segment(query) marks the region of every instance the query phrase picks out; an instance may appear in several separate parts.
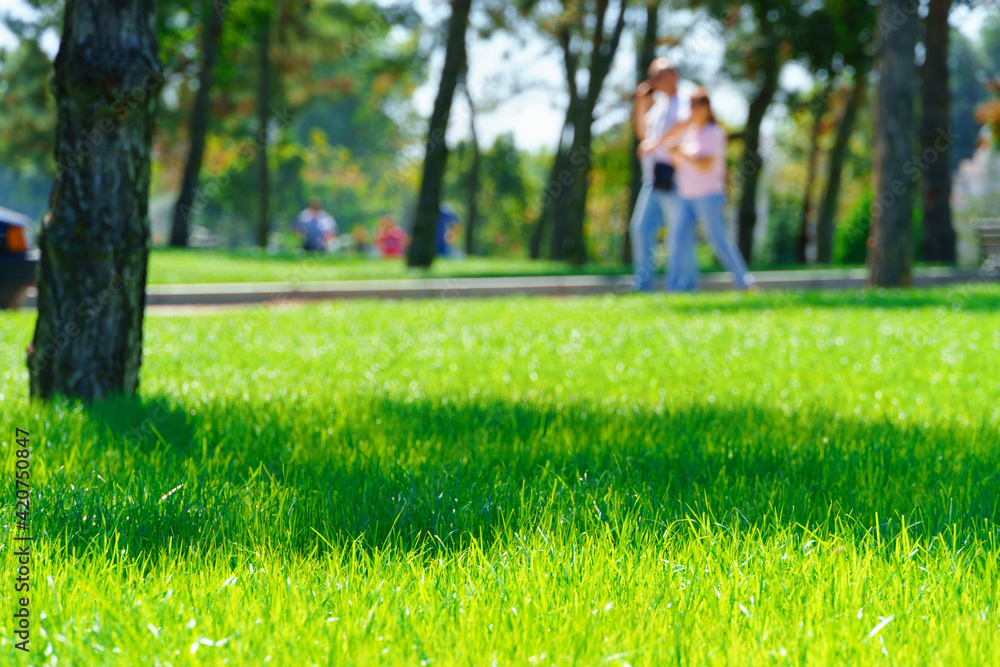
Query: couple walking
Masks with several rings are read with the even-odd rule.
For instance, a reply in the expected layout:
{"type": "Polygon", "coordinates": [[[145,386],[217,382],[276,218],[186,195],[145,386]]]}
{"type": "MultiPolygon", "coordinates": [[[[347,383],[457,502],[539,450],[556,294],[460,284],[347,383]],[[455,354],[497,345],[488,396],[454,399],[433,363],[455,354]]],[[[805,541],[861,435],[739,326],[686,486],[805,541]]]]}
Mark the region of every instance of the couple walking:
{"type": "Polygon", "coordinates": [[[634,109],[634,121],[643,176],[643,182],[630,225],[633,256],[635,289],[649,291],[654,283],[654,251],[660,229],[668,222],[669,266],[666,275],[666,289],[670,291],[695,291],[698,285],[697,243],[696,228],[699,219],[717,258],[733,275],[734,284],[739,290],[757,289],[738,248],[725,234],[726,153],[727,137],[725,130],[716,123],[707,91],[700,87],[685,106],[677,94],[678,71],[666,58],[657,58],[650,66],[648,80],[637,86],[634,109]]]}

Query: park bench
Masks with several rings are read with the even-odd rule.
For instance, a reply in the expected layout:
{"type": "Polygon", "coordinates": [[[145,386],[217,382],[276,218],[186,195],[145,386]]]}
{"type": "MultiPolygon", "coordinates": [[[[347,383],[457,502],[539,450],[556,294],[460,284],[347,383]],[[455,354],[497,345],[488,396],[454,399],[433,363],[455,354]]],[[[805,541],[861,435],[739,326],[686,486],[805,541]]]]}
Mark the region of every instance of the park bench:
{"type": "Polygon", "coordinates": [[[981,260],[985,262],[991,258],[1000,261],[1000,223],[1000,219],[982,219],[983,222],[990,222],[995,224],[985,224],[978,227],[979,238],[981,253],[981,260]]]}

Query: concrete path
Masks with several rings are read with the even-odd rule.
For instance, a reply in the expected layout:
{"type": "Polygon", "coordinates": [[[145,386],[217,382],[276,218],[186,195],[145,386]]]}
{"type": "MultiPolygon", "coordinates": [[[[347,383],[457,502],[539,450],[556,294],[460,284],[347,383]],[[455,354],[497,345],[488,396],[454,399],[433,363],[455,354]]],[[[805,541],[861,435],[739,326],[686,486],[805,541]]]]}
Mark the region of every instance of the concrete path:
{"type": "MultiPolygon", "coordinates": [[[[285,283],[278,282],[175,285],[152,285],[147,287],[147,306],[209,306],[368,298],[380,299],[457,298],[518,295],[572,296],[632,292],[631,276],[530,276],[526,277],[503,277],[363,280],[285,283]]],[[[866,269],[823,269],[796,271],[764,271],[753,273],[762,290],[787,289],[845,289],[866,287],[868,274],[866,269]]],[[[983,280],[976,270],[927,268],[914,271],[914,286],[927,286],[983,280]]],[[[700,286],[703,291],[717,291],[733,289],[727,273],[702,274],[700,286]]],[[[35,306],[35,292],[32,288],[24,304],[25,308],[35,306]]],[[[993,282],[1000,282],[995,276],[993,282]]]]}

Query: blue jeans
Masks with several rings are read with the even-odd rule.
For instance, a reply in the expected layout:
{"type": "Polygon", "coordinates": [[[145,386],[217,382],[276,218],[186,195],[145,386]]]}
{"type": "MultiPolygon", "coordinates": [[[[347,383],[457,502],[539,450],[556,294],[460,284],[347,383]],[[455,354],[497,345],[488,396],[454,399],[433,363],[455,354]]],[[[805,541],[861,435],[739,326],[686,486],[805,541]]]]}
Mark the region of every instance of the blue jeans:
{"type": "Polygon", "coordinates": [[[724,215],[725,197],[722,193],[695,199],[680,199],[676,224],[672,226],[670,238],[671,260],[667,277],[667,289],[671,291],[695,291],[698,286],[698,267],[695,258],[695,250],[697,242],[696,229],[699,219],[716,256],[722,265],[733,274],[734,285],[739,289],[746,289],[755,283],[736,244],[726,236],[724,215]]]}
{"type": "Polygon", "coordinates": [[[654,252],[658,242],[658,232],[669,221],[668,227],[676,223],[677,215],[678,197],[676,193],[653,189],[651,183],[644,183],[638,196],[630,225],[630,236],[632,247],[632,257],[634,273],[634,286],[637,291],[648,291],[652,289],[655,273],[654,252]]]}

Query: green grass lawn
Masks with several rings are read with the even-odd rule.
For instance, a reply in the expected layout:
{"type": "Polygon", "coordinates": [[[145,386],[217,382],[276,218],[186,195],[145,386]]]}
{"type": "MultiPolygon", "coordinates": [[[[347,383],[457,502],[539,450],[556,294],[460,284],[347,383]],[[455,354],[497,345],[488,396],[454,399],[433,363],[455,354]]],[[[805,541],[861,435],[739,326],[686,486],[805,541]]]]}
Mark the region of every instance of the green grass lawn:
{"type": "Polygon", "coordinates": [[[150,255],[149,284],[182,284],[279,281],[286,282],[374,279],[394,279],[410,277],[460,277],[599,274],[618,275],[629,272],[625,267],[590,264],[583,267],[572,267],[564,262],[499,257],[495,258],[437,259],[429,271],[408,269],[402,259],[378,259],[348,254],[314,255],[292,252],[268,254],[258,249],[226,250],[190,250],[154,249],[150,255]]]}
{"type": "Polygon", "coordinates": [[[0,314],[0,421],[5,501],[0,518],[11,535],[15,426],[31,430],[34,535],[33,657],[14,655],[11,616],[15,560],[5,539],[0,654],[10,664],[119,665],[499,664],[722,665],[804,664],[986,665],[1000,662],[1000,289],[983,285],[907,292],[674,296],[343,303],[147,317],[141,397],[92,406],[28,403],[21,357],[33,326],[30,313],[0,314]]]}

